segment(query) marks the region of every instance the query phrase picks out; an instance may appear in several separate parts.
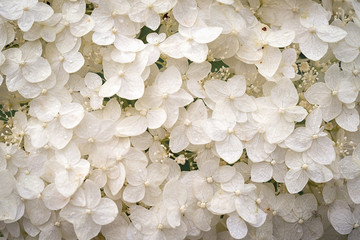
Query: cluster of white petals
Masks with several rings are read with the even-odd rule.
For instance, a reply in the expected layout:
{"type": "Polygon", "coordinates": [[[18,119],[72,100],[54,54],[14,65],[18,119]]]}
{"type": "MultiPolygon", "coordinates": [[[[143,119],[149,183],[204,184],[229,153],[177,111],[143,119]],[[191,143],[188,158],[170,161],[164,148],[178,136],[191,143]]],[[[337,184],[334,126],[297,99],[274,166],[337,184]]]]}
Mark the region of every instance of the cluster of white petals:
{"type": "Polygon", "coordinates": [[[74,240],[104,239],[113,240],[176,240],[287,239],[291,240],[342,239],[359,240],[360,235],[360,3],[356,0],[63,0],[0,0],[0,240],[74,240]]]}

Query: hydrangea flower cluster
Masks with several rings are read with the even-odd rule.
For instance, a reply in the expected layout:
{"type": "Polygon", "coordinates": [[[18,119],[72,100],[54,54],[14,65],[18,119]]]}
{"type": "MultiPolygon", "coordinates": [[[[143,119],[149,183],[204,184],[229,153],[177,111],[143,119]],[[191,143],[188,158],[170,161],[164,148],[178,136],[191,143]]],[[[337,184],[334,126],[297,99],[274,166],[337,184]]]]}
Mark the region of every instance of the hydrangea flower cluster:
{"type": "Polygon", "coordinates": [[[0,0],[0,239],[46,240],[75,239],[181,240],[280,239],[304,240],[321,239],[360,239],[360,134],[359,130],[360,92],[360,4],[357,0],[119,0],[0,0]]]}

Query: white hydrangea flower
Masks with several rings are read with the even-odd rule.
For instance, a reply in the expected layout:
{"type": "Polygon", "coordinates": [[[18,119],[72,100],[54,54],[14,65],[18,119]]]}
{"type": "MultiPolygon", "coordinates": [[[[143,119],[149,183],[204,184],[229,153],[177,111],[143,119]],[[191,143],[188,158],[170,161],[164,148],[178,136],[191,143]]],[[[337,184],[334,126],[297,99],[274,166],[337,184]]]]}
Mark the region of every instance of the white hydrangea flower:
{"type": "Polygon", "coordinates": [[[300,127],[296,128],[294,132],[284,141],[285,145],[292,150],[298,152],[305,152],[311,159],[320,164],[329,164],[335,160],[335,151],[333,146],[332,141],[323,130],[323,127],[320,128],[322,122],[322,118],[321,109],[317,108],[307,116],[306,120],[305,127],[300,127]]]}
{"type": "Polygon", "coordinates": [[[145,25],[151,29],[155,31],[158,28],[160,24],[160,18],[159,14],[162,14],[167,12],[172,8],[173,8],[177,1],[175,0],[150,0],[152,1],[144,0],[139,0],[134,2],[129,12],[129,16],[131,20],[138,23],[145,22],[145,25]]]}
{"type": "Polygon", "coordinates": [[[246,143],[244,145],[248,156],[251,161],[255,163],[259,162],[268,161],[270,154],[276,149],[276,145],[268,142],[265,137],[265,128],[266,124],[255,121],[252,116],[248,116],[248,121],[244,123],[240,123],[238,128],[239,134],[240,139],[246,143]]]}
{"type": "Polygon", "coordinates": [[[85,2],[84,0],[72,2],[67,0],[62,7],[63,17],[59,24],[59,32],[56,37],[55,42],[57,48],[59,52],[64,53],[68,52],[73,49],[76,45],[81,39],[80,38],[90,32],[94,28],[95,24],[94,20],[89,15],[85,14],[85,7],[75,7],[75,11],[71,11],[72,7],[67,4],[73,5],[72,4],[82,5],[85,6],[85,2]]]}
{"type": "Polygon", "coordinates": [[[343,39],[347,34],[347,32],[340,28],[332,25],[327,24],[330,17],[329,13],[319,4],[313,2],[311,6],[304,17],[300,15],[300,24],[301,24],[297,30],[296,35],[295,42],[299,43],[300,49],[305,56],[310,59],[316,61],[320,59],[325,55],[328,50],[328,43],[332,43],[337,42],[343,39]]]}
{"type": "Polygon", "coordinates": [[[207,119],[207,111],[206,107],[202,101],[198,100],[190,105],[187,110],[180,108],[180,112],[178,120],[176,124],[174,125],[170,135],[170,141],[169,146],[173,153],[179,152],[186,148],[190,143],[195,145],[206,144],[212,140],[208,137],[205,133],[202,127],[202,123],[207,119]]]}
{"type": "Polygon", "coordinates": [[[243,145],[239,137],[238,125],[236,125],[236,122],[231,122],[226,120],[222,120],[210,118],[203,123],[203,127],[205,132],[211,139],[211,140],[215,141],[215,145],[216,151],[220,157],[224,159],[227,163],[232,164],[236,162],[239,159],[243,152],[243,145]]]}
{"type": "Polygon", "coordinates": [[[126,177],[128,184],[124,189],[123,194],[123,198],[125,202],[135,203],[141,201],[149,205],[154,205],[161,199],[161,195],[162,191],[159,187],[167,177],[169,171],[169,167],[167,165],[158,163],[152,163],[146,168],[142,168],[135,170],[129,172],[126,177]]]}
{"type": "Polygon", "coordinates": [[[244,76],[240,75],[235,75],[227,81],[215,80],[210,80],[205,83],[205,91],[207,95],[210,99],[216,103],[215,108],[213,114],[213,118],[227,119],[227,121],[245,122],[247,119],[247,114],[245,113],[256,111],[256,106],[254,100],[249,96],[245,93],[246,89],[246,81],[244,76]]]}
{"type": "Polygon", "coordinates": [[[56,13],[51,16],[51,17],[44,21],[34,23],[34,24],[28,31],[24,33],[24,39],[29,41],[33,41],[37,40],[41,38],[45,40],[47,42],[54,42],[56,38],[56,35],[60,29],[58,24],[61,20],[62,19],[62,15],[60,13],[56,13]]]}
{"type": "Polygon", "coordinates": [[[105,142],[109,140],[113,137],[114,133],[114,121],[107,119],[100,119],[90,113],[86,113],[78,126],[74,129],[74,133],[80,138],[80,146],[82,153],[90,153],[96,151],[96,146],[97,142],[105,142]]]}
{"type": "Polygon", "coordinates": [[[169,239],[180,240],[185,238],[187,230],[186,226],[183,221],[178,227],[174,228],[170,227],[166,218],[166,208],[162,205],[156,206],[148,210],[146,208],[139,206],[135,205],[130,208],[130,218],[132,221],[133,225],[130,225],[127,234],[128,237],[134,239],[169,239]],[[138,238],[134,237],[139,234],[138,238]]]}
{"type": "Polygon", "coordinates": [[[350,80],[350,74],[340,70],[338,66],[334,64],[325,72],[325,83],[322,82],[316,83],[309,88],[305,93],[305,97],[310,103],[319,105],[322,112],[323,120],[329,121],[335,118],[337,123],[343,128],[348,131],[356,131],[359,124],[359,114],[352,104],[356,100],[358,93],[355,83],[350,80]]]}
{"type": "Polygon", "coordinates": [[[83,185],[76,193],[72,201],[64,208],[60,212],[60,216],[74,225],[75,232],[77,237],[81,240],[85,240],[90,239],[96,236],[100,231],[102,225],[108,224],[114,221],[118,213],[118,208],[114,201],[108,198],[102,198],[99,189],[96,184],[91,181],[92,180],[87,180],[83,185]]]}
{"type": "Polygon", "coordinates": [[[103,104],[103,97],[99,96],[99,91],[102,84],[102,80],[100,76],[94,73],[90,72],[85,75],[84,81],[86,87],[82,88],[80,92],[83,97],[87,97],[90,98],[90,105],[92,109],[96,110],[102,108],[103,104]]]}
{"type": "Polygon", "coordinates": [[[360,190],[359,188],[360,174],[360,143],[354,150],[352,154],[352,156],[347,156],[341,160],[340,160],[339,164],[339,168],[340,172],[347,181],[346,185],[347,185],[348,192],[351,199],[353,201],[357,204],[359,204],[360,203],[360,199],[358,194],[360,190]]]}
{"type": "Polygon", "coordinates": [[[302,107],[297,105],[299,98],[298,94],[295,87],[291,81],[287,79],[284,79],[276,84],[272,89],[269,97],[257,98],[256,103],[258,107],[257,111],[252,113],[253,118],[257,121],[261,123],[265,124],[265,139],[270,143],[278,143],[286,139],[293,131],[295,126],[294,122],[299,122],[303,120],[307,115],[307,111],[302,107]]]}
{"type": "Polygon", "coordinates": [[[14,176],[16,174],[19,168],[21,168],[26,167],[28,163],[26,153],[16,145],[8,145],[8,146],[3,143],[0,143],[0,170],[5,170],[5,169],[9,170],[14,176]]]}
{"type": "Polygon", "coordinates": [[[337,59],[343,62],[344,62],[348,63],[353,61],[358,57],[360,44],[359,45],[360,37],[360,27],[354,23],[352,22],[348,22],[350,23],[347,23],[344,30],[348,33],[347,34],[343,41],[338,42],[335,46],[333,50],[333,52],[337,59]]]}
{"type": "Polygon", "coordinates": [[[19,48],[12,48],[4,51],[3,54],[5,55],[6,59],[4,63],[1,67],[2,73],[7,76],[6,79],[6,85],[10,91],[16,91],[22,88],[26,81],[32,83],[37,83],[43,81],[50,76],[51,72],[51,68],[48,61],[41,56],[42,52],[42,46],[40,41],[35,41],[33,42],[27,42],[19,48]]]}
{"type": "Polygon", "coordinates": [[[343,201],[336,201],[329,207],[328,214],[329,220],[336,231],[343,235],[348,234],[348,239],[353,240],[354,240],[360,237],[359,225],[360,223],[359,212],[360,210],[358,205],[356,205],[353,211],[352,211],[347,203],[343,201]]]}
{"type": "Polygon", "coordinates": [[[94,33],[92,39],[96,44],[101,45],[109,45],[113,43],[118,35],[128,36],[132,36],[140,32],[141,24],[131,21],[128,14],[131,8],[131,4],[126,0],[118,1],[112,0],[110,1],[100,1],[98,7],[94,9],[91,16],[95,22],[94,33]]]}
{"type": "Polygon", "coordinates": [[[270,181],[272,177],[276,182],[281,182],[279,183],[286,181],[284,180],[287,170],[288,172],[288,169],[285,164],[285,158],[286,150],[279,147],[278,147],[271,153],[269,157],[265,159],[265,161],[258,162],[254,162],[251,166],[251,180],[254,182],[265,182],[270,181]]]}
{"type": "Polygon", "coordinates": [[[145,67],[146,62],[144,60],[146,59],[141,59],[137,58],[140,60],[127,64],[123,64],[117,63],[113,61],[103,61],[104,73],[105,79],[107,80],[101,87],[99,92],[99,96],[104,97],[109,97],[115,94],[127,99],[137,99],[141,97],[144,93],[144,81],[141,75],[145,67]]]}
{"type": "Polygon", "coordinates": [[[208,48],[207,44],[215,40],[222,32],[222,28],[218,27],[198,26],[187,27],[180,25],[179,28],[179,32],[169,37],[163,42],[160,45],[160,50],[171,57],[178,59],[184,57],[185,57],[194,62],[200,63],[206,60],[208,53],[208,48]]]}
{"type": "Polygon", "coordinates": [[[314,161],[305,153],[297,153],[290,150],[286,153],[285,161],[286,165],[291,169],[286,173],[285,178],[285,184],[287,188],[290,193],[296,193],[300,191],[304,188],[307,183],[309,179],[317,183],[322,183],[330,181],[333,177],[333,174],[331,170],[325,166],[314,161]]]}
{"type": "Polygon", "coordinates": [[[242,38],[242,43],[239,48],[237,55],[240,59],[246,63],[252,64],[256,65],[260,74],[267,78],[269,78],[273,76],[277,70],[280,64],[282,57],[281,50],[280,52],[279,47],[285,47],[291,44],[294,39],[295,35],[294,30],[273,30],[267,26],[262,24],[259,24],[253,28],[247,30],[242,38]]]}
{"type": "MultiPolygon", "coordinates": [[[[279,233],[282,231],[288,236],[293,236],[294,239],[299,239],[303,238],[308,239],[318,239],[323,233],[323,227],[320,218],[314,216],[314,213],[317,209],[317,204],[316,199],[313,195],[308,193],[297,197],[295,200],[292,211],[288,214],[282,217],[287,223],[277,229],[279,233]]],[[[276,229],[277,225],[273,228],[276,229]]]]}
{"type": "Polygon", "coordinates": [[[169,66],[165,71],[158,74],[153,85],[149,87],[147,87],[143,97],[138,101],[142,102],[148,106],[154,108],[160,107],[166,111],[167,118],[164,124],[165,127],[169,128],[173,126],[177,120],[179,115],[179,108],[184,106],[192,102],[192,98],[190,94],[186,92],[182,87],[181,89],[182,81],[181,75],[178,69],[174,66],[169,66]]]}
{"type": "Polygon", "coordinates": [[[52,212],[50,219],[44,224],[40,225],[39,228],[41,230],[39,236],[39,240],[54,239],[59,240],[63,238],[68,239],[74,239],[77,237],[76,236],[73,225],[64,219],[60,217],[58,213],[54,212],[52,212]]]}
{"type": "Polygon", "coordinates": [[[52,8],[46,4],[35,0],[26,0],[16,1],[6,0],[2,0],[0,3],[0,15],[10,20],[17,20],[18,26],[22,31],[27,32],[32,26],[36,22],[40,22],[48,19],[52,16],[54,12],[52,8]]]}
{"type": "Polygon", "coordinates": [[[16,219],[17,213],[17,200],[13,193],[16,187],[16,180],[13,176],[10,171],[4,169],[0,171],[1,186],[0,199],[1,204],[0,211],[0,217],[1,221],[7,220],[11,221],[16,219]]]}
{"type": "Polygon", "coordinates": [[[221,184],[221,190],[217,191],[211,201],[208,209],[212,212],[216,214],[223,214],[230,213],[236,211],[241,218],[252,225],[259,226],[263,224],[266,218],[266,214],[258,207],[255,201],[251,196],[256,188],[256,186],[252,184],[245,184],[243,176],[237,172],[233,178],[228,182],[221,184]]]}
{"type": "Polygon", "coordinates": [[[202,239],[206,240],[253,239],[357,239],[359,235],[358,216],[360,165],[359,105],[360,77],[359,35],[360,17],[360,4],[356,1],[275,0],[271,1],[197,0],[63,0],[59,1],[19,0],[0,0],[0,239],[77,239],[84,240],[102,237],[113,239],[202,239]]]}
{"type": "Polygon", "coordinates": [[[52,170],[55,177],[54,181],[57,191],[65,197],[69,197],[74,194],[77,189],[81,186],[90,169],[90,163],[86,160],[80,158],[80,152],[78,148],[74,143],[71,143],[63,149],[55,152],[56,158],[49,162],[49,166],[52,170]]]}

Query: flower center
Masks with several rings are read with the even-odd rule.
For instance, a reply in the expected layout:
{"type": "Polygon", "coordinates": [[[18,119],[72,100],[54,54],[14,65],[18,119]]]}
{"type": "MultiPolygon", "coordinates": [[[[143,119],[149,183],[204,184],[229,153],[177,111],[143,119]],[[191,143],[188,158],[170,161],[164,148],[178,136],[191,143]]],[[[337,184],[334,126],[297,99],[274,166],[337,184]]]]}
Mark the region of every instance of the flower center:
{"type": "Polygon", "coordinates": [[[304,170],[308,169],[308,165],[305,163],[300,167],[304,170]]]}

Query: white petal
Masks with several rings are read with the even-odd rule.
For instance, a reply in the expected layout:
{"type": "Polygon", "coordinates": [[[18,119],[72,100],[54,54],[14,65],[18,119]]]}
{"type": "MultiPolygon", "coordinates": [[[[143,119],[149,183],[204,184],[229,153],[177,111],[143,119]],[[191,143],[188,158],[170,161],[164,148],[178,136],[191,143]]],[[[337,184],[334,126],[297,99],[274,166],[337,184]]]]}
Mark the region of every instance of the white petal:
{"type": "Polygon", "coordinates": [[[326,204],[329,204],[335,201],[336,199],[336,188],[333,182],[328,182],[330,183],[326,183],[323,189],[322,194],[323,197],[326,204]]]}
{"type": "Polygon", "coordinates": [[[293,194],[299,192],[304,188],[308,181],[308,178],[305,173],[302,169],[291,169],[286,173],[285,178],[285,184],[288,191],[293,194]]]}
{"type": "Polygon", "coordinates": [[[30,200],[25,203],[26,208],[26,212],[29,217],[30,221],[36,226],[41,225],[47,222],[49,219],[51,215],[51,211],[48,209],[47,209],[42,200],[43,199],[33,199],[35,200],[30,200]]]}
{"type": "Polygon", "coordinates": [[[119,103],[116,98],[112,98],[111,100],[107,102],[105,107],[103,110],[103,116],[105,119],[109,119],[115,121],[116,121],[120,118],[121,114],[121,107],[119,103]]]}
{"type": "Polygon", "coordinates": [[[141,76],[134,75],[128,76],[130,75],[126,75],[123,79],[121,85],[121,87],[118,93],[119,96],[127,99],[132,100],[137,99],[142,97],[144,93],[144,81],[141,76]]]}
{"type": "Polygon", "coordinates": [[[274,31],[269,34],[266,40],[268,41],[271,46],[279,48],[280,47],[285,47],[291,44],[295,37],[295,32],[291,30],[277,30],[279,31],[274,31]]]}
{"type": "Polygon", "coordinates": [[[145,22],[146,24],[146,26],[155,31],[159,26],[160,24],[160,16],[154,11],[150,11],[148,17],[145,22]]]}
{"type": "Polygon", "coordinates": [[[92,37],[92,41],[97,44],[100,45],[104,46],[112,44],[115,40],[115,36],[111,31],[101,32],[97,32],[97,31],[93,33],[92,37]]]}
{"type": "Polygon", "coordinates": [[[35,83],[43,81],[51,75],[51,69],[50,65],[47,60],[41,57],[35,61],[27,64],[21,69],[23,75],[26,80],[32,83],[35,83]]]}
{"type": "Polygon", "coordinates": [[[40,2],[38,2],[35,7],[31,8],[31,12],[34,16],[35,21],[38,22],[44,21],[48,19],[54,14],[54,10],[48,5],[44,3],[40,2]]]}
{"type": "Polygon", "coordinates": [[[182,52],[180,51],[179,47],[186,39],[183,38],[179,33],[175,33],[169,37],[163,42],[161,43],[159,47],[162,53],[163,53],[170,56],[171,57],[178,59],[178,58],[182,58],[184,56],[182,52]]]}
{"type": "Polygon", "coordinates": [[[334,148],[332,142],[332,140],[327,137],[321,137],[316,140],[312,141],[312,145],[308,151],[307,150],[306,155],[310,157],[311,159],[320,164],[327,165],[334,161],[336,156],[334,148]]]}
{"type": "MultiPolygon", "coordinates": [[[[95,208],[96,207],[100,204],[101,200],[101,195],[100,190],[96,184],[92,181],[90,180],[86,180],[82,187],[84,190],[85,195],[86,199],[86,206],[91,209],[95,208]]],[[[84,159],[83,161],[85,161],[84,159]]]]}
{"type": "Polygon", "coordinates": [[[144,198],[145,194],[145,189],[144,185],[137,186],[127,185],[124,190],[123,193],[123,197],[124,201],[132,203],[135,203],[142,200],[144,198]]]}
{"type": "Polygon", "coordinates": [[[140,40],[139,39],[131,38],[122,35],[118,35],[115,40],[114,44],[117,49],[121,51],[130,52],[136,52],[140,51],[145,48],[145,47],[144,43],[140,40]]]}
{"type": "Polygon", "coordinates": [[[326,53],[328,49],[328,43],[326,43],[321,40],[314,34],[310,34],[307,40],[299,44],[300,48],[300,49],[305,56],[311,60],[316,61],[322,58],[326,53]]]}
{"type": "Polygon", "coordinates": [[[214,196],[211,200],[208,209],[213,213],[219,215],[230,213],[234,211],[235,211],[235,207],[234,200],[232,196],[233,195],[225,192],[219,191],[217,192],[216,192],[214,196]]]}
{"type": "Polygon", "coordinates": [[[328,25],[324,25],[316,27],[316,33],[317,35],[322,41],[331,43],[340,41],[342,39],[347,35],[347,32],[344,30],[336,26],[328,25]]]}
{"type": "Polygon", "coordinates": [[[214,119],[209,119],[203,123],[203,126],[204,130],[211,139],[215,141],[222,141],[226,138],[227,134],[227,130],[222,121],[214,119]]]}
{"type": "Polygon", "coordinates": [[[99,233],[101,229],[101,225],[96,224],[92,219],[90,215],[84,214],[86,215],[82,215],[81,218],[77,219],[73,225],[74,225],[74,229],[77,237],[78,237],[79,240],[84,240],[91,239],[97,236],[99,233]]]}
{"type": "Polygon", "coordinates": [[[77,103],[67,103],[62,105],[59,112],[61,116],[60,117],[60,123],[66,128],[71,129],[77,126],[83,118],[84,116],[84,111],[83,106],[77,103]]]}
{"type": "Polygon", "coordinates": [[[179,152],[183,150],[189,145],[189,141],[186,135],[185,128],[184,126],[178,126],[180,127],[176,127],[171,131],[170,136],[170,149],[175,153],[179,152]]]}
{"type": "Polygon", "coordinates": [[[190,27],[195,23],[198,13],[196,1],[192,0],[180,0],[173,9],[174,18],[182,25],[186,27],[190,27]]]}
{"type": "Polygon", "coordinates": [[[99,204],[93,209],[92,218],[96,224],[103,225],[109,224],[110,223],[114,221],[116,216],[118,215],[118,209],[115,203],[110,199],[106,198],[102,198],[99,204]]]}
{"type": "Polygon", "coordinates": [[[206,144],[210,142],[211,140],[207,135],[201,126],[194,124],[193,125],[189,127],[186,133],[187,137],[189,140],[191,144],[199,145],[202,144],[206,144]]]}
{"type": "Polygon", "coordinates": [[[329,208],[328,214],[329,220],[332,225],[335,229],[335,230],[341,234],[349,234],[353,229],[353,222],[354,220],[350,208],[346,202],[342,201],[335,201],[329,208]]]}
{"type": "Polygon", "coordinates": [[[34,16],[30,11],[24,11],[23,14],[19,20],[18,18],[18,25],[21,30],[25,32],[29,31],[32,26],[34,22],[35,21],[34,16]]]}
{"type": "Polygon", "coordinates": [[[224,165],[226,166],[221,166],[217,168],[216,172],[214,173],[212,177],[213,177],[214,181],[222,183],[225,182],[230,181],[235,174],[235,168],[234,168],[230,166],[224,165]]]}
{"type": "Polygon", "coordinates": [[[360,177],[356,177],[358,178],[352,179],[347,181],[347,187],[349,195],[352,201],[357,204],[360,204],[360,177]]]}
{"type": "Polygon", "coordinates": [[[94,27],[95,26],[95,22],[93,20],[89,15],[85,14],[79,22],[74,23],[70,25],[70,32],[76,37],[81,37],[85,35],[91,31],[94,27]]]}
{"type": "Polygon", "coordinates": [[[241,239],[245,237],[248,231],[246,223],[239,217],[235,215],[231,215],[226,221],[226,224],[231,236],[236,239],[241,239]]]}
{"type": "Polygon", "coordinates": [[[36,116],[40,121],[47,122],[51,121],[58,113],[61,105],[60,101],[56,98],[51,96],[41,96],[41,97],[34,99],[30,104],[30,105],[33,109],[36,115],[36,116]]]}
{"type": "Polygon", "coordinates": [[[296,129],[295,130],[285,141],[286,146],[293,150],[294,151],[299,152],[303,152],[310,148],[310,147],[312,144],[312,136],[310,132],[306,130],[308,128],[300,127],[296,129]]]}
{"type": "Polygon", "coordinates": [[[220,141],[215,143],[216,149],[220,157],[224,159],[227,163],[232,164],[236,162],[240,157],[241,156],[243,151],[243,147],[242,143],[239,139],[238,137],[233,134],[229,134],[223,141],[220,141]]]}
{"type": "Polygon", "coordinates": [[[144,116],[136,115],[138,116],[133,116],[127,117],[119,122],[116,128],[117,134],[124,137],[131,136],[136,136],[141,134],[146,131],[147,127],[147,120],[144,116]]]}
{"type": "Polygon", "coordinates": [[[342,159],[339,163],[339,170],[342,175],[347,179],[353,179],[357,177],[359,175],[360,171],[360,167],[359,162],[358,160],[354,160],[351,156],[346,156],[346,157],[342,159]]]}
{"type": "Polygon", "coordinates": [[[38,176],[32,175],[28,174],[30,175],[22,175],[18,178],[17,189],[20,196],[26,199],[34,199],[39,196],[39,194],[43,191],[44,187],[44,183],[38,176]]]}
{"type": "Polygon", "coordinates": [[[59,121],[55,120],[48,124],[46,129],[48,133],[49,137],[49,143],[53,146],[58,149],[61,149],[65,147],[70,141],[73,135],[73,130],[71,129],[67,129],[62,126],[59,121]]]}
{"type": "Polygon", "coordinates": [[[322,114],[320,109],[318,108],[314,110],[307,116],[307,117],[306,121],[305,126],[310,129],[314,132],[315,132],[319,131],[322,121],[322,114]]]}
{"type": "Polygon", "coordinates": [[[184,56],[190,60],[196,63],[200,63],[205,61],[207,57],[208,53],[208,46],[205,44],[198,43],[194,41],[189,41],[182,44],[181,43],[180,49],[184,56]]]}
{"type": "Polygon", "coordinates": [[[222,28],[218,27],[205,27],[198,30],[193,31],[193,35],[194,39],[197,43],[208,43],[213,41],[221,34],[222,30],[222,28]]]}
{"type": "Polygon", "coordinates": [[[212,228],[210,227],[212,215],[213,214],[208,211],[203,209],[196,209],[194,213],[193,212],[193,217],[192,219],[196,227],[203,231],[208,231],[212,228]]]}
{"type": "Polygon", "coordinates": [[[71,56],[66,56],[66,53],[65,56],[65,61],[63,64],[64,70],[69,73],[73,73],[76,72],[84,65],[85,61],[83,56],[80,52],[76,52],[76,53],[69,55],[71,56]]]}
{"type": "Polygon", "coordinates": [[[219,80],[209,80],[211,81],[206,81],[205,85],[205,89],[206,93],[210,99],[214,101],[214,102],[218,102],[223,101],[230,96],[229,90],[226,82],[219,80]]]}
{"type": "Polygon", "coordinates": [[[254,200],[250,197],[246,195],[241,195],[235,198],[235,205],[237,213],[247,222],[251,224],[255,224],[257,223],[257,219],[256,214],[259,210],[254,200]]]}
{"type": "Polygon", "coordinates": [[[312,104],[317,104],[321,106],[327,105],[331,99],[331,90],[325,85],[327,84],[320,82],[322,83],[316,83],[309,88],[305,93],[304,95],[307,101],[308,101],[312,104]]]}
{"type": "Polygon", "coordinates": [[[62,8],[62,14],[63,14],[65,19],[71,23],[80,21],[84,14],[86,9],[85,0],[82,0],[78,1],[67,1],[63,3],[62,8]]]}
{"type": "Polygon", "coordinates": [[[349,46],[345,41],[341,41],[334,47],[333,52],[336,58],[341,61],[348,63],[354,61],[359,54],[359,49],[356,47],[349,46]]]}
{"type": "Polygon", "coordinates": [[[67,204],[70,200],[70,198],[67,198],[60,194],[57,190],[55,184],[48,184],[50,185],[46,186],[42,193],[42,198],[46,207],[51,210],[59,210],[66,206],[67,204]]]}
{"type": "Polygon", "coordinates": [[[315,165],[310,165],[307,170],[308,176],[311,180],[317,183],[322,183],[330,181],[333,177],[333,174],[331,170],[324,166],[319,164],[313,164],[315,165]]]}
{"type": "Polygon", "coordinates": [[[86,86],[91,89],[94,90],[101,86],[102,82],[102,81],[101,77],[97,74],[90,72],[88,72],[85,76],[85,78],[84,78],[86,86]]]}
{"type": "Polygon", "coordinates": [[[161,92],[170,94],[174,93],[180,89],[182,82],[182,80],[181,75],[179,71],[176,67],[172,65],[159,75],[160,76],[156,79],[156,83],[161,91],[161,92]]]}
{"type": "Polygon", "coordinates": [[[14,188],[15,184],[15,180],[14,178],[8,170],[4,170],[0,171],[0,192],[1,196],[2,196],[6,197],[11,194],[14,188]]]}
{"type": "Polygon", "coordinates": [[[111,53],[111,59],[117,62],[122,63],[129,63],[134,61],[136,57],[136,53],[135,52],[131,52],[119,51],[118,49],[114,49],[111,53]]]}
{"type": "Polygon", "coordinates": [[[296,89],[293,83],[289,80],[284,79],[271,89],[271,99],[274,104],[280,108],[285,108],[294,106],[297,104],[299,97],[296,89]]]}
{"type": "Polygon", "coordinates": [[[336,119],[337,125],[338,123],[340,127],[346,130],[351,132],[355,132],[358,130],[359,122],[359,115],[356,109],[349,109],[345,107],[343,107],[343,111],[342,112],[336,119]]]}
{"type": "Polygon", "coordinates": [[[263,49],[263,56],[262,58],[256,65],[258,68],[259,73],[265,77],[271,77],[274,75],[278,68],[280,64],[282,56],[281,51],[277,48],[269,46],[268,46],[263,49]]]}
{"type": "Polygon", "coordinates": [[[107,80],[101,87],[99,92],[99,96],[104,97],[109,97],[117,93],[120,89],[122,83],[122,79],[116,76],[107,79],[107,80]]]}
{"type": "Polygon", "coordinates": [[[278,143],[283,141],[284,140],[293,132],[294,128],[294,124],[287,121],[282,117],[281,116],[278,120],[278,121],[276,124],[272,124],[266,127],[266,140],[270,143],[278,143]]]}
{"type": "Polygon", "coordinates": [[[260,163],[254,163],[251,167],[251,180],[255,182],[260,182],[260,183],[269,181],[272,177],[273,173],[273,169],[271,165],[268,163],[262,162],[260,163]]]}
{"type": "Polygon", "coordinates": [[[61,53],[65,53],[71,51],[76,45],[78,41],[80,41],[77,37],[73,36],[69,29],[66,28],[61,32],[57,34],[55,43],[57,48],[61,53]]]}

